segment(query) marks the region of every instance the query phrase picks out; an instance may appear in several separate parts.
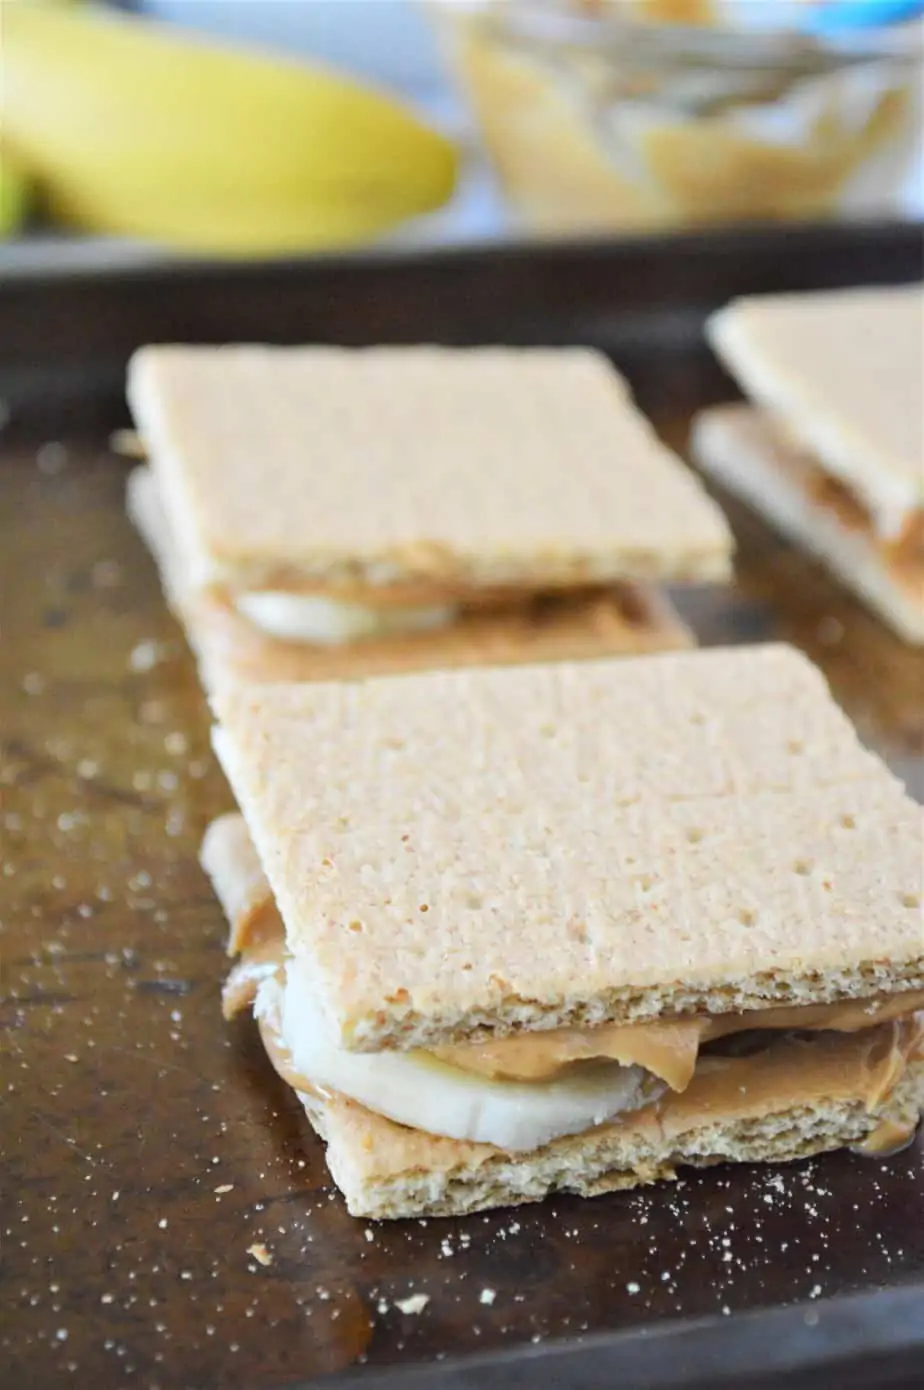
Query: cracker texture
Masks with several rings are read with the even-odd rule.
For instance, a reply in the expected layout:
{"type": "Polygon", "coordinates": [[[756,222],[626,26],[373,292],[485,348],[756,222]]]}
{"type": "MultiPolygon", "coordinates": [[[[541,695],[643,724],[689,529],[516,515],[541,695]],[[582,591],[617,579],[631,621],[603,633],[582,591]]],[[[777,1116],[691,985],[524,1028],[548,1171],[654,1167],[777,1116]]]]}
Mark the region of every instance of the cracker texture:
{"type": "Polygon", "coordinates": [[[602,356],[584,349],[300,348],[145,347],[131,359],[128,396],[163,491],[164,505],[196,583],[289,588],[316,578],[387,585],[405,580],[544,586],[630,579],[716,579],[728,575],[731,540],[723,515],[685,465],[663,445],[631,400],[626,386],[602,356]]]}
{"type": "Polygon", "coordinates": [[[900,637],[910,645],[924,645],[924,560],[907,559],[898,572],[872,533],[846,524],[834,511],[815,500],[799,480],[798,453],[779,436],[761,410],[745,405],[732,405],[704,411],[695,421],[691,442],[692,457],[702,469],[768,519],[786,537],[816,557],[900,637]]]}
{"type": "Polygon", "coordinates": [[[435,673],[341,685],[273,686],[219,692],[217,746],[284,921],[290,950],[310,957],[321,998],[347,1047],[363,1050],[461,1040],[487,1028],[495,1033],[692,1012],[746,1011],[778,1002],[819,1002],[924,984],[922,813],[878,759],[863,749],[816,669],[792,648],[772,646],[554,666],[435,673]]]}
{"type": "Polygon", "coordinates": [[[924,286],[920,284],[738,299],[712,317],[707,330],[713,346],[746,395],[781,419],[804,447],[814,454],[830,473],[852,486],[869,507],[881,535],[894,536],[914,512],[924,507],[924,286]]]}

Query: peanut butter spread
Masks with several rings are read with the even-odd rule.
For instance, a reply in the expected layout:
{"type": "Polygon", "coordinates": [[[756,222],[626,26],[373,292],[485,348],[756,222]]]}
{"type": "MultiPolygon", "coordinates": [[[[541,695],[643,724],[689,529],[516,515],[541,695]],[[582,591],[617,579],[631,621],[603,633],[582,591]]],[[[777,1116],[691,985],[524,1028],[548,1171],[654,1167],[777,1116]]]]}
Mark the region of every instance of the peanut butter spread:
{"type": "MultiPolygon", "coordinates": [[[[781,1112],[835,1097],[860,1102],[871,1115],[890,1097],[911,1061],[924,1054],[924,1014],[891,1020],[855,1033],[824,1032],[811,1042],[784,1032],[759,1051],[744,1057],[706,1057],[701,1060],[687,1088],[681,1094],[671,1090],[639,1110],[623,1114],[610,1123],[631,1129],[653,1124],[667,1140],[707,1121],[745,1114],[757,1116],[781,1112]]],[[[300,1095],[323,1101],[336,1098],[296,1069],[274,1018],[264,1015],[258,1019],[262,1040],[276,1072],[300,1095]]],[[[883,1120],[858,1147],[858,1151],[874,1155],[887,1154],[909,1142],[913,1133],[904,1126],[883,1120]]]]}
{"type": "MultiPolygon", "coordinates": [[[[697,1093],[703,1076],[735,1077],[734,1085],[752,1083],[748,1063],[755,1062],[753,1077],[760,1076],[755,1060],[776,1044],[772,1041],[749,1057],[698,1057],[702,1045],[744,1032],[818,1032],[834,1067],[849,1055],[862,1083],[859,1092],[872,1109],[896,1085],[914,1048],[920,1048],[924,1029],[924,1005],[924,989],[864,999],[645,1023],[551,1030],[432,1049],[437,1059],[473,1074],[512,1081],[542,1081],[558,1075],[576,1063],[610,1058],[625,1066],[639,1065],[665,1081],[675,1095],[686,1093],[696,1079],[697,1093]],[[827,1035],[847,1035],[868,1033],[870,1048],[840,1052],[827,1035]]],[[[228,1019],[252,1003],[261,980],[286,969],[283,925],[273,902],[258,904],[242,893],[240,915],[232,918],[231,940],[243,955],[230,973],[223,992],[223,1012],[228,1019]]],[[[291,1082],[291,1065],[282,1058],[277,1066],[282,1041],[272,1036],[266,1046],[278,1071],[300,1091],[315,1090],[307,1077],[291,1082]]],[[[238,876],[249,852],[259,869],[260,864],[244,830],[238,850],[238,876]]],[[[260,1021],[265,1043],[272,1029],[265,1019],[260,1021]]],[[[707,1091],[711,1097],[718,1080],[707,1091]]]]}
{"type": "Polygon", "coordinates": [[[831,1031],[853,1033],[924,1008],[924,991],[910,991],[903,994],[829,1004],[774,1008],[741,1014],[696,1017],[627,1025],[604,1025],[589,1029],[560,1029],[432,1050],[440,1060],[487,1077],[511,1080],[547,1080],[577,1061],[608,1058],[627,1066],[639,1064],[665,1081],[675,1092],[686,1089],[696,1069],[700,1047],[708,1042],[747,1031],[831,1031]]]}
{"type": "Polygon", "coordinates": [[[892,540],[877,537],[872,517],[860,499],[840,480],[831,476],[814,456],[805,449],[783,422],[775,419],[766,412],[761,412],[763,422],[778,442],[777,465],[818,506],[833,514],[845,529],[866,534],[877,547],[896,581],[920,593],[924,587],[924,511],[913,512],[908,518],[900,534],[892,540]]]}
{"type": "MultiPolygon", "coordinates": [[[[574,61],[563,42],[555,52],[556,62],[544,62],[506,35],[498,40],[477,9],[449,6],[446,23],[456,31],[455,54],[500,177],[514,203],[541,228],[632,227],[703,225],[739,220],[816,216],[838,207],[859,171],[876,168],[884,152],[904,148],[911,136],[913,107],[907,84],[879,73],[828,71],[792,84],[783,70],[777,77],[779,95],[756,102],[724,95],[742,85],[729,58],[713,70],[702,62],[690,79],[680,58],[663,78],[657,66],[628,56],[624,66],[582,50],[574,61]],[[599,94],[613,89],[624,99],[604,106],[599,94]],[[697,101],[682,100],[692,87],[697,101]]],[[[575,12],[655,24],[726,28],[735,6],[700,0],[575,0],[575,12]]]]}

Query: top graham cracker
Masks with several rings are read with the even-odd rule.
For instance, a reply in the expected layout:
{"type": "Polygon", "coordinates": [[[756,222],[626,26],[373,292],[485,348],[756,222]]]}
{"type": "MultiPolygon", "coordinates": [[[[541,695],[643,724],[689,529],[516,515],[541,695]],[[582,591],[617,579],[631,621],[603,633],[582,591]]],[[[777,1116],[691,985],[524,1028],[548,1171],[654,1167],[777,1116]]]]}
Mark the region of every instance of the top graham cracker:
{"type": "Polygon", "coordinates": [[[719,1012],[869,995],[884,990],[924,986],[924,925],[921,902],[923,814],[877,758],[863,749],[814,666],[789,647],[771,646],[531,668],[465,670],[338,685],[241,687],[216,696],[216,745],[285,923],[289,950],[305,964],[344,1044],[359,1050],[408,1047],[495,1033],[703,1011],[719,1012]]]}
{"type": "Polygon", "coordinates": [[[878,531],[886,537],[897,535],[912,514],[924,507],[924,285],[913,285],[737,299],[710,319],[707,333],[720,358],[754,403],[769,409],[829,472],[850,486],[870,510],[878,531]]]}
{"type": "Polygon", "coordinates": [[[728,575],[731,539],[723,516],[687,467],[664,446],[634,405],[625,384],[601,355],[582,349],[303,348],[166,346],[142,348],[129,365],[128,396],[158,479],[172,527],[202,583],[289,588],[333,584],[375,587],[434,580],[446,587],[547,587],[624,579],[721,579],[728,575]]]}

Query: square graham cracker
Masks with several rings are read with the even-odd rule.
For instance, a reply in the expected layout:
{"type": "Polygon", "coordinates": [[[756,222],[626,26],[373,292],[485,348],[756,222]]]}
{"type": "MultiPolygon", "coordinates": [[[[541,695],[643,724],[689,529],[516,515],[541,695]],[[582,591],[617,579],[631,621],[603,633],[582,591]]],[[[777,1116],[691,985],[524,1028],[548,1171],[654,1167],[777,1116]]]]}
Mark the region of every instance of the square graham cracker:
{"type": "Polygon", "coordinates": [[[496,586],[539,589],[634,580],[715,580],[728,576],[732,540],[723,516],[691,471],[663,444],[633,403],[625,383],[601,355],[585,349],[384,347],[368,348],[144,347],[130,361],[129,401],[158,481],[165,512],[194,588],[380,588],[427,584],[446,593],[496,586]]]}
{"type": "Polygon", "coordinates": [[[789,647],[771,646],[553,666],[469,670],[331,684],[229,688],[216,695],[216,745],[286,927],[289,951],[309,961],[321,1001],[345,1046],[360,1050],[427,1045],[516,1030],[835,1000],[924,985],[923,813],[876,757],[863,749],[814,666],[789,647]]]}
{"type": "Polygon", "coordinates": [[[915,513],[924,509],[924,286],[917,284],[737,299],[713,316],[707,327],[708,337],[721,360],[751,401],[767,410],[829,473],[849,486],[869,510],[878,535],[894,539],[915,513]]]}

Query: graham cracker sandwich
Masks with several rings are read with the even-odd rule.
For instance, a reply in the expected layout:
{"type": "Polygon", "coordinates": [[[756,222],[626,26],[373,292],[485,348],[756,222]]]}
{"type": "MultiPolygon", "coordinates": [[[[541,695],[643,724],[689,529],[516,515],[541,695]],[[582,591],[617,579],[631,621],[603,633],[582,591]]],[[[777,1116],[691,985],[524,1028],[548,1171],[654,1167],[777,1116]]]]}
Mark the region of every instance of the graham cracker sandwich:
{"type": "Polygon", "coordinates": [[[671,582],[722,580],[729,574],[731,541],[724,518],[691,471],[664,446],[633,403],[627,387],[602,356],[586,350],[387,348],[363,349],[234,347],[147,347],[136,354],[129,367],[128,396],[149,460],[130,477],[128,508],[158,560],[166,591],[201,661],[207,687],[226,677],[260,681],[312,680],[436,667],[573,658],[687,646],[692,639],[658,585],[671,582]]]}
{"type": "Polygon", "coordinates": [[[738,299],[713,317],[707,330],[714,349],[751,401],[704,411],[693,426],[692,451],[698,465],[764,515],[788,537],[812,553],[908,643],[924,645],[924,285],[738,299]]]}
{"type": "Polygon", "coordinates": [[[814,666],[789,647],[770,647],[651,655],[623,660],[426,673],[360,682],[225,687],[215,698],[215,746],[242,812],[210,826],[201,856],[230,922],[233,965],[223,996],[227,1016],[251,1005],[272,1064],[295,1090],[327,1148],[328,1167],[352,1214],[380,1218],[459,1213],[541,1199],[554,1190],[590,1195],[674,1177],[684,1165],[786,1160],[848,1145],[879,1153],[910,1139],[924,1103],[923,813],[877,758],[863,749],[814,666]]]}

